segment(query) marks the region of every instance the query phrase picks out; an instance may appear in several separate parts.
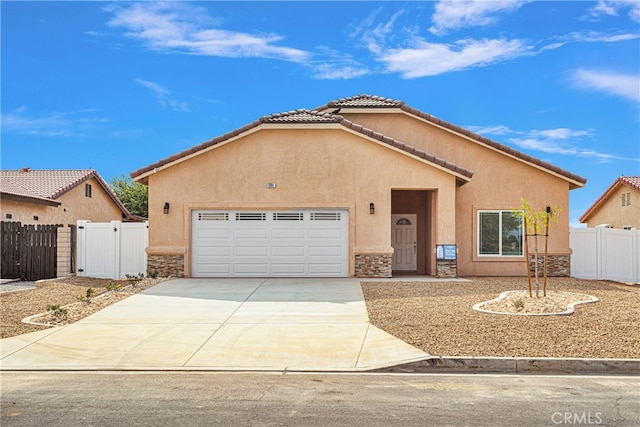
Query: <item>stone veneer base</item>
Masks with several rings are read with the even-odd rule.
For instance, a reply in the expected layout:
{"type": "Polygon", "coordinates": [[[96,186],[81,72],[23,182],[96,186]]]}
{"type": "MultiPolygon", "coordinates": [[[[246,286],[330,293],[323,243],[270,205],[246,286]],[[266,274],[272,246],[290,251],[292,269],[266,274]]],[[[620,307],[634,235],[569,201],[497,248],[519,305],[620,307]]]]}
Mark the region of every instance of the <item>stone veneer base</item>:
{"type": "MultiPolygon", "coordinates": [[[[570,273],[571,255],[559,255],[549,254],[547,257],[547,273],[548,277],[570,277],[570,273]]],[[[538,254],[538,270],[541,278],[543,274],[544,257],[543,253],[538,254]]],[[[529,253],[529,265],[531,273],[533,274],[535,265],[535,254],[529,253]]]]}
{"type": "Polygon", "coordinates": [[[170,254],[166,255],[148,254],[147,276],[155,274],[160,277],[184,277],[184,254],[170,254]]]}
{"type": "Polygon", "coordinates": [[[392,278],[392,254],[355,254],[355,277],[384,278],[392,278]]]}

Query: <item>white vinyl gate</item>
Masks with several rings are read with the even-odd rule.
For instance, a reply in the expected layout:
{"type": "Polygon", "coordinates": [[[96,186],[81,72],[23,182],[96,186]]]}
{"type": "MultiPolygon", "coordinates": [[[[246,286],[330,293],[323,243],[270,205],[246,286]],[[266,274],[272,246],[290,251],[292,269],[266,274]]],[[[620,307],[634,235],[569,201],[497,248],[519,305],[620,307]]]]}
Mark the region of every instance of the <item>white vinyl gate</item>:
{"type": "Polygon", "coordinates": [[[572,228],[570,232],[570,246],[572,250],[571,261],[571,276],[584,279],[608,280],[631,283],[640,283],[640,230],[629,230],[598,227],[596,228],[572,228]]]}
{"type": "Polygon", "coordinates": [[[121,279],[128,275],[137,276],[142,273],[146,275],[147,265],[147,255],[145,250],[148,245],[148,222],[138,223],[124,223],[120,221],[114,221],[106,223],[95,223],[81,219],[77,224],[77,275],[82,276],[100,278],[121,279]]]}
{"type": "Polygon", "coordinates": [[[267,211],[192,211],[192,277],[238,276],[283,277],[348,277],[348,210],[331,210],[267,211]]]}

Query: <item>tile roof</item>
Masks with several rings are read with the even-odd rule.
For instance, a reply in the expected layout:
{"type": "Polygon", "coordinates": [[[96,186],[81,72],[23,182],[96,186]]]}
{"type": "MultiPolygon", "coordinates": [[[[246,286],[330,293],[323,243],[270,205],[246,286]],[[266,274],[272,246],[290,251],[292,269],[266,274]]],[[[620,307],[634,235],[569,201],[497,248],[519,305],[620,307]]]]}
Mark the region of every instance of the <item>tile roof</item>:
{"type": "Polygon", "coordinates": [[[316,110],[323,110],[333,108],[398,108],[408,113],[423,119],[438,126],[445,128],[497,150],[526,162],[548,170],[574,181],[581,185],[574,185],[573,188],[586,184],[586,179],[570,172],[526,154],[518,151],[456,125],[450,123],[411,107],[400,101],[382,97],[364,94],[360,95],[344,98],[328,102],[325,106],[319,107],[316,110]]]}
{"type": "Polygon", "coordinates": [[[345,119],[341,116],[314,110],[300,109],[292,111],[265,116],[243,127],[230,132],[147,166],[131,173],[132,178],[138,177],[159,167],[164,166],[196,153],[207,148],[214,146],[257,127],[263,124],[333,124],[344,127],[368,137],[375,139],[385,144],[422,159],[469,179],[473,176],[472,172],[406,144],[345,119]]]}
{"type": "Polygon", "coordinates": [[[348,97],[329,102],[326,106],[326,108],[333,108],[337,107],[342,108],[401,108],[404,104],[404,102],[388,98],[371,95],[362,94],[356,96],[348,97]]]}
{"type": "Polygon", "coordinates": [[[108,185],[99,175],[95,170],[32,170],[28,168],[24,168],[20,170],[4,170],[0,171],[0,193],[9,195],[44,201],[54,201],[61,196],[73,188],[94,177],[114,202],[121,210],[126,217],[130,216],[129,212],[108,185]]]}
{"type": "Polygon", "coordinates": [[[628,177],[622,176],[617,179],[587,210],[584,214],[580,217],[579,222],[583,223],[587,221],[593,214],[597,212],[601,205],[615,192],[616,188],[622,185],[626,185],[630,187],[635,190],[640,192],[640,176],[632,176],[628,177]]]}

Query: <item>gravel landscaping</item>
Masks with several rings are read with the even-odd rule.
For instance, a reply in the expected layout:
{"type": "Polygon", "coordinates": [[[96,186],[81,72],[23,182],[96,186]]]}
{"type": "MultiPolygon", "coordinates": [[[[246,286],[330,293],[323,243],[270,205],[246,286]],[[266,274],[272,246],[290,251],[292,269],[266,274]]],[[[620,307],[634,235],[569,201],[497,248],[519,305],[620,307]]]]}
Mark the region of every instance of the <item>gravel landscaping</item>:
{"type": "Polygon", "coordinates": [[[472,310],[474,304],[494,299],[504,291],[528,289],[526,278],[473,278],[471,282],[364,282],[362,286],[370,318],[372,324],[426,352],[438,356],[552,357],[605,358],[640,358],[640,286],[630,286],[602,281],[587,281],[568,278],[549,278],[547,292],[573,292],[595,296],[600,301],[576,306],[574,314],[563,316],[514,316],[484,313],[472,310]]]}
{"type": "MultiPolygon", "coordinates": [[[[482,313],[472,309],[473,305],[494,299],[505,291],[527,289],[527,278],[474,278],[468,282],[363,282],[362,286],[371,323],[389,333],[430,354],[440,356],[558,357],[601,358],[640,358],[640,286],[631,286],[601,281],[587,281],[568,278],[549,278],[547,296],[560,295],[570,292],[595,296],[600,301],[576,306],[574,314],[562,316],[516,316],[482,313]]],[[[107,306],[168,279],[144,279],[131,285],[126,281],[74,277],[41,283],[35,288],[23,291],[0,293],[0,339],[43,329],[49,327],[23,323],[21,319],[46,311],[49,305],[59,305],[67,310],[66,316],[58,318],[51,315],[33,320],[61,324],[74,322],[107,306]],[[88,288],[94,289],[90,300],[86,299],[88,288]]]]}

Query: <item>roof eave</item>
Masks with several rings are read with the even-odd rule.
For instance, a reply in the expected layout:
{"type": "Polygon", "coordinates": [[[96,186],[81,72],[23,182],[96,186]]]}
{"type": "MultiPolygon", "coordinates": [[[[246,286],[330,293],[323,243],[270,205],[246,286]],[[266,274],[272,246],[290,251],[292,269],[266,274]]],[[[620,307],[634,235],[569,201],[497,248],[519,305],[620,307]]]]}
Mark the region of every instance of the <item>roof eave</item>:
{"type": "Polygon", "coordinates": [[[11,194],[12,193],[0,192],[0,199],[5,200],[9,200],[40,205],[51,206],[56,207],[61,205],[61,202],[50,199],[32,196],[11,194]]]}

